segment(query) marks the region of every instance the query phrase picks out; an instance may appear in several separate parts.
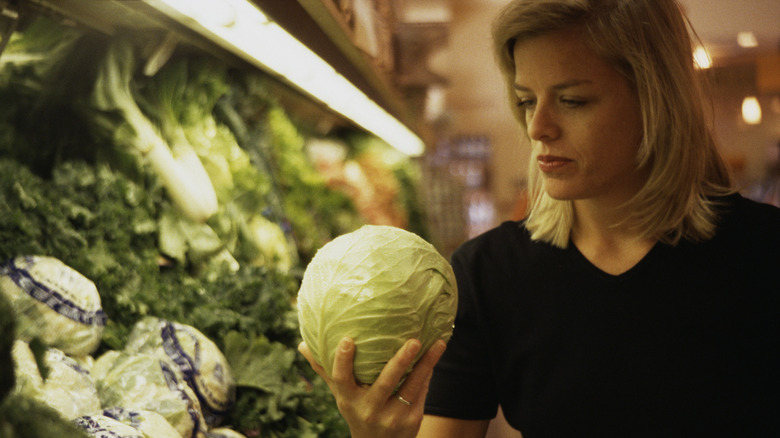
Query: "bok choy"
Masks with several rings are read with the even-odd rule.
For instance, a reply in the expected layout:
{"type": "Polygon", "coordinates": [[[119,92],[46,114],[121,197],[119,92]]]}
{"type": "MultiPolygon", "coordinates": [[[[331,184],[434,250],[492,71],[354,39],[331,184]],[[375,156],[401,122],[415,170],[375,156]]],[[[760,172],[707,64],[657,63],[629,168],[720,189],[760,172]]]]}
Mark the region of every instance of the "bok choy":
{"type": "Polygon", "coordinates": [[[204,222],[216,212],[218,207],[216,193],[212,183],[197,154],[186,141],[177,141],[172,147],[166,142],[157,128],[142,111],[135,100],[131,80],[133,75],[135,63],[133,47],[129,41],[117,38],[112,44],[99,70],[92,98],[92,106],[100,113],[95,119],[98,126],[111,133],[113,140],[116,144],[141,155],[160,179],[171,200],[186,217],[196,222],[204,222]]]}

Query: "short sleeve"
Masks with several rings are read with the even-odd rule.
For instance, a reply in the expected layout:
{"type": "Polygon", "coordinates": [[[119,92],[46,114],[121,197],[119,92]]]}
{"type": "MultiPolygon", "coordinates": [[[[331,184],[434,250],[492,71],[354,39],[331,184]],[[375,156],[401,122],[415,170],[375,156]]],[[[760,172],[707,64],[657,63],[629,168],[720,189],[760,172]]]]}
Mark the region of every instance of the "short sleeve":
{"type": "Polygon", "coordinates": [[[497,413],[498,403],[495,391],[495,384],[489,364],[488,344],[485,334],[474,279],[468,268],[472,266],[468,249],[461,248],[453,255],[452,262],[458,285],[459,301],[454,331],[446,350],[434,371],[426,401],[425,414],[469,420],[492,419],[497,413]]]}

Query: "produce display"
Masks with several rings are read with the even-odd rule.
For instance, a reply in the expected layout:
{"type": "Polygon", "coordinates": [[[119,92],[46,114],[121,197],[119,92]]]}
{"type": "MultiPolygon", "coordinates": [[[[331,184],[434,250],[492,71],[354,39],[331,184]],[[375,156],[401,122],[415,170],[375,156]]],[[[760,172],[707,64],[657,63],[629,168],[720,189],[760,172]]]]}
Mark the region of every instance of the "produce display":
{"type": "MultiPolygon", "coordinates": [[[[337,237],[383,216],[367,212],[372,200],[360,198],[321,173],[311,155],[310,140],[320,135],[295,118],[275,95],[277,83],[253,69],[232,68],[185,46],[152,74],[144,73],[155,37],[125,31],[112,36],[44,17],[25,21],[0,55],[0,116],[0,330],[0,436],[11,438],[48,436],[84,438],[114,431],[119,436],[168,437],[173,429],[180,437],[347,437],[349,433],[324,382],[312,370],[296,348],[301,339],[296,302],[304,270],[319,249],[337,237]]],[[[391,190],[376,205],[393,205],[391,216],[425,234],[415,200],[413,163],[398,157],[381,173],[391,190]]],[[[329,137],[349,150],[344,159],[354,163],[374,163],[391,148],[360,132],[329,137]]]]}
{"type": "Polygon", "coordinates": [[[320,249],[306,269],[298,299],[298,309],[302,336],[314,357],[330,376],[338,344],[343,337],[350,336],[355,342],[354,374],[358,382],[365,384],[373,383],[385,365],[409,338],[419,339],[423,346],[415,362],[439,339],[450,340],[457,308],[457,286],[452,268],[433,246],[415,234],[395,227],[367,225],[353,232],[337,237],[320,249]]]}

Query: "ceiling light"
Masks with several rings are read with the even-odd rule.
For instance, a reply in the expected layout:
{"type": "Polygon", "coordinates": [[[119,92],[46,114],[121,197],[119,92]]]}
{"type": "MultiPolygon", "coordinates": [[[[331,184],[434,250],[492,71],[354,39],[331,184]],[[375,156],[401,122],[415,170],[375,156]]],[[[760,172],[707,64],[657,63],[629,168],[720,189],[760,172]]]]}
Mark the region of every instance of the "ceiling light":
{"type": "Polygon", "coordinates": [[[740,47],[747,48],[753,48],[758,47],[758,41],[754,33],[749,31],[744,32],[739,32],[737,36],[737,41],[740,47]]]}
{"type": "Polygon", "coordinates": [[[270,20],[254,5],[246,0],[143,0],[148,4],[231,52],[273,75],[280,76],[309,95],[406,154],[413,156],[422,155],[425,146],[423,140],[340,74],[334,68],[277,24],[270,20]]]}
{"type": "Polygon", "coordinates": [[[694,52],[694,61],[697,68],[704,69],[709,69],[712,65],[712,60],[707,50],[702,46],[698,46],[694,52]]]}
{"type": "Polygon", "coordinates": [[[742,114],[744,122],[751,125],[756,125],[761,123],[762,119],[762,112],[761,107],[758,100],[755,96],[748,96],[743,100],[742,107],[742,114]]]}

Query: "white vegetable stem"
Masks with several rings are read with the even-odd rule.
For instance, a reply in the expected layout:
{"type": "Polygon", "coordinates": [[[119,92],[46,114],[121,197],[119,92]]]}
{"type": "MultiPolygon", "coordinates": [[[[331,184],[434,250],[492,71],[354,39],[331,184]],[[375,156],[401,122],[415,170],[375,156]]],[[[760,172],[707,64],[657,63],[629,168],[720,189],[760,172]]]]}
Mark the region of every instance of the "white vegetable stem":
{"type": "Polygon", "coordinates": [[[172,201],[185,216],[194,221],[201,222],[205,221],[213,215],[218,209],[217,195],[210,179],[197,154],[192,150],[187,150],[174,157],[169,147],[156,133],[154,138],[145,156],[154,171],[160,178],[172,201]]]}
{"type": "Polygon", "coordinates": [[[193,221],[204,222],[218,210],[217,196],[210,178],[194,150],[188,145],[178,145],[173,151],[152,123],[144,114],[135,102],[130,87],[133,69],[133,48],[128,42],[123,41],[111,48],[103,65],[93,101],[96,109],[109,112],[119,112],[130,129],[129,138],[122,139],[125,143],[138,150],[161,180],[171,200],[184,215],[193,221]]]}

